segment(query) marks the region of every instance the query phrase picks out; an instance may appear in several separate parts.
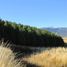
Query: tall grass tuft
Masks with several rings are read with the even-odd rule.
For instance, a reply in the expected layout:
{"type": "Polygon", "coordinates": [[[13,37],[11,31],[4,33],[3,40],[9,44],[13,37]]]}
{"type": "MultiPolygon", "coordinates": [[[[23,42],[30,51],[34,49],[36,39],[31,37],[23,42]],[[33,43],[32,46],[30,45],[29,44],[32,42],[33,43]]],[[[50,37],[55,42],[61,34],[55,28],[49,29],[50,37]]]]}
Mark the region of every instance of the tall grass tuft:
{"type": "Polygon", "coordinates": [[[38,53],[35,55],[31,55],[30,57],[26,58],[24,58],[24,60],[32,64],[35,64],[42,67],[67,67],[67,48],[61,47],[57,47],[59,48],[51,48],[48,50],[46,50],[40,53],[38,53]]]}
{"type": "Polygon", "coordinates": [[[25,67],[21,64],[21,60],[20,63],[16,58],[15,60],[15,55],[14,54],[11,50],[10,48],[2,46],[1,44],[0,46],[0,67],[25,67]]]}

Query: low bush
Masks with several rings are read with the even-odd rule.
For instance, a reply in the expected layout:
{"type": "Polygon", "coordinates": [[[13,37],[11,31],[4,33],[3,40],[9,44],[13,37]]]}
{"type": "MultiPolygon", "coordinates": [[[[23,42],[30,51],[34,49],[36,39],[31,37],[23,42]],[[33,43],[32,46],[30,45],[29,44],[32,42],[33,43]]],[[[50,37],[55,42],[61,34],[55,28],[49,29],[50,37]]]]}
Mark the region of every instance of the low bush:
{"type": "Polygon", "coordinates": [[[2,39],[3,38],[6,42],[8,40],[13,43],[17,45],[21,45],[24,46],[22,45],[27,46],[42,46],[40,47],[45,46],[51,46],[49,47],[54,46],[63,46],[64,43],[62,38],[61,37],[56,35],[56,34],[49,32],[46,30],[42,30],[35,27],[26,26],[24,25],[18,24],[8,21],[0,20],[0,39],[2,39]]]}

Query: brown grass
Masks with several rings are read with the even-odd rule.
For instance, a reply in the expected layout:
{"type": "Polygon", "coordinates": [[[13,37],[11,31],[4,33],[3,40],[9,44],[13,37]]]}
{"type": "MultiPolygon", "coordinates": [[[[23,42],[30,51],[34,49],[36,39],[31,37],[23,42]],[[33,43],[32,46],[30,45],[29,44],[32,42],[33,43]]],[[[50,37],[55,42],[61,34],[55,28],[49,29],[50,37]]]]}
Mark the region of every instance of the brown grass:
{"type": "Polygon", "coordinates": [[[64,48],[58,47],[60,48],[51,48],[50,50],[46,50],[40,53],[38,53],[35,55],[31,55],[30,57],[26,58],[24,58],[24,60],[32,64],[35,64],[42,67],[67,67],[67,48],[62,47],[64,48]]]}
{"type": "Polygon", "coordinates": [[[63,42],[67,43],[67,37],[66,37],[62,39],[65,41],[63,42]]]}
{"type": "Polygon", "coordinates": [[[24,66],[20,64],[22,63],[17,61],[19,60],[15,59],[15,55],[14,54],[11,50],[11,49],[6,47],[0,46],[0,67],[24,67],[24,66]]]}

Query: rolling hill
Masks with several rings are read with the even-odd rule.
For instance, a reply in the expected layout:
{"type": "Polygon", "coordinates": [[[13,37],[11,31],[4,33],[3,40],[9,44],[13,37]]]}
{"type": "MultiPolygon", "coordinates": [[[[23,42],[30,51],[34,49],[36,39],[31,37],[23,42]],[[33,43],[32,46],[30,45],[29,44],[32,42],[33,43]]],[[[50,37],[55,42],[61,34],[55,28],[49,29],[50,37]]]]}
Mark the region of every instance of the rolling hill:
{"type": "Polygon", "coordinates": [[[67,27],[55,28],[50,28],[52,27],[46,28],[45,27],[41,29],[47,30],[51,32],[55,32],[54,33],[63,37],[67,37],[67,27]]]}
{"type": "Polygon", "coordinates": [[[17,24],[14,22],[9,21],[5,21],[1,19],[0,22],[0,40],[2,40],[2,38],[5,42],[8,41],[14,44],[19,45],[19,44],[23,46],[34,46],[38,47],[39,45],[41,47],[46,46],[44,47],[51,46],[49,47],[53,46],[51,47],[56,46],[63,46],[64,43],[62,37],[58,36],[53,33],[49,32],[50,31],[40,29],[35,27],[27,26],[28,25],[17,24]]]}

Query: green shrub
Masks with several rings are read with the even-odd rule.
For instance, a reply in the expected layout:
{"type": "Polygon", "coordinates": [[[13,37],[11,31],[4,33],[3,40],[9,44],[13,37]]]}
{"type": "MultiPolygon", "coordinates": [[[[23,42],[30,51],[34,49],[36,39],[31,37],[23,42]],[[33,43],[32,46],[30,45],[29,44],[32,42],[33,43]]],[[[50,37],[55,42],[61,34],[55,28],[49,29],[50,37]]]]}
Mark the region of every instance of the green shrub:
{"type": "Polygon", "coordinates": [[[9,40],[11,42],[18,45],[18,44],[26,46],[63,46],[64,43],[62,38],[59,36],[57,36],[57,35],[46,30],[42,30],[35,27],[25,26],[26,25],[17,24],[12,22],[1,20],[0,21],[0,39],[4,38],[5,41],[9,40]]]}

